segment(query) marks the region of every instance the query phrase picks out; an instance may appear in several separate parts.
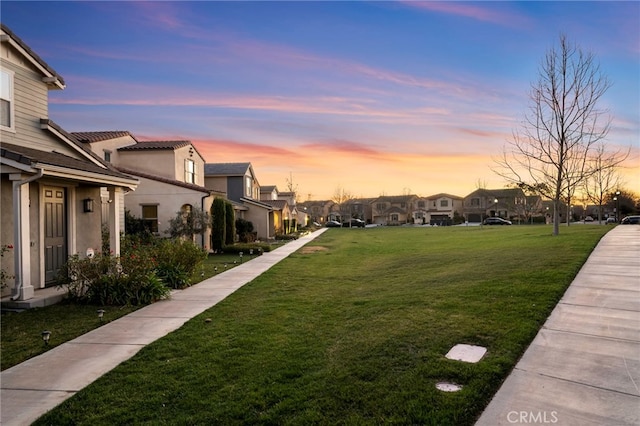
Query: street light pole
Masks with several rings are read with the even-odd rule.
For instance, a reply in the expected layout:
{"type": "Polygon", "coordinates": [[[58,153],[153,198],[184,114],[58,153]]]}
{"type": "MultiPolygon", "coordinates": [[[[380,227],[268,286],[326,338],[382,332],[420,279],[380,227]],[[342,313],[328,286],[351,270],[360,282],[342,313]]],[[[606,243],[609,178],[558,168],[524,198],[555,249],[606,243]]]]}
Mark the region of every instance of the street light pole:
{"type": "Polygon", "coordinates": [[[614,201],[616,201],[616,210],[615,214],[616,222],[619,223],[620,223],[621,219],[620,214],[620,192],[618,189],[615,194],[616,194],[616,197],[614,197],[614,201]]]}

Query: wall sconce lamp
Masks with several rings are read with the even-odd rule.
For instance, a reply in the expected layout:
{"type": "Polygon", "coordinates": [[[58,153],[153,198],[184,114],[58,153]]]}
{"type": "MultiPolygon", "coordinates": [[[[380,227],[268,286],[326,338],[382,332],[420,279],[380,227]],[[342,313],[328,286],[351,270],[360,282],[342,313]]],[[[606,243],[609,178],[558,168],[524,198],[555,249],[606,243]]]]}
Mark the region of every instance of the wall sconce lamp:
{"type": "Polygon", "coordinates": [[[51,332],[47,330],[41,332],[41,336],[43,341],[45,345],[48,345],[49,343],[51,332]]]}
{"type": "Polygon", "coordinates": [[[84,213],[86,213],[93,212],[94,208],[94,203],[93,199],[89,198],[85,198],[87,199],[83,199],[82,204],[83,202],[83,209],[84,213]]]}

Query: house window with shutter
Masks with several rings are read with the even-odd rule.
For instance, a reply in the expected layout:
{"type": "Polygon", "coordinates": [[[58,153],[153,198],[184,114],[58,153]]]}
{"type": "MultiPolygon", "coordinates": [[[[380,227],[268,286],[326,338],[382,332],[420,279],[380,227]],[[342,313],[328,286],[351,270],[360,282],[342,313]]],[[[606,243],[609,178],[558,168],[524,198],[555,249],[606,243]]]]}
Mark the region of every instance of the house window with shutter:
{"type": "Polygon", "coordinates": [[[12,72],[5,70],[0,70],[0,126],[5,130],[15,131],[14,122],[14,76],[12,72]]]}
{"type": "Polygon", "coordinates": [[[186,159],[185,162],[185,182],[195,184],[196,180],[195,179],[195,165],[194,161],[190,159],[186,159]]]}
{"type": "Polygon", "coordinates": [[[440,200],[440,207],[445,207],[445,208],[449,206],[448,200],[440,200]]]}

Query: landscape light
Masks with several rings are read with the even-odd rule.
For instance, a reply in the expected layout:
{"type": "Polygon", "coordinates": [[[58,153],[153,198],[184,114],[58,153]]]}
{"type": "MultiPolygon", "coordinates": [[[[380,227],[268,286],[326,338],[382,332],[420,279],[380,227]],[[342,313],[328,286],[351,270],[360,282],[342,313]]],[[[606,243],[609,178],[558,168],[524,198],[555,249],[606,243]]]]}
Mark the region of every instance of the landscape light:
{"type": "Polygon", "coordinates": [[[106,310],[100,309],[98,310],[97,311],[98,317],[101,322],[103,321],[103,318],[105,311],[106,310]]]}
{"type": "Polygon", "coordinates": [[[241,250],[239,253],[240,263],[242,263],[243,256],[243,252],[241,250]]]}
{"type": "Polygon", "coordinates": [[[41,332],[42,339],[45,345],[48,345],[51,333],[50,331],[46,330],[41,332]]]}

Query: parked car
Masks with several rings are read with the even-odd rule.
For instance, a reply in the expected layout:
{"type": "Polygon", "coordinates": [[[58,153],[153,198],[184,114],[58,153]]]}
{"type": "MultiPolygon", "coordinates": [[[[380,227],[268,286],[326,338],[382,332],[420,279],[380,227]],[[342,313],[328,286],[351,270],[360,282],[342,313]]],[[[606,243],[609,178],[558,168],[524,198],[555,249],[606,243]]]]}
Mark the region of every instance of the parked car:
{"type": "Polygon", "coordinates": [[[484,220],[484,225],[512,225],[512,222],[508,220],[498,217],[490,217],[484,220]]]}
{"type": "Polygon", "coordinates": [[[594,218],[590,216],[587,216],[584,218],[584,222],[593,222],[594,220],[594,218]]]}
{"type": "Polygon", "coordinates": [[[631,216],[626,216],[626,217],[622,219],[621,224],[640,224],[640,215],[633,215],[631,216]]]}
{"type": "Polygon", "coordinates": [[[340,222],[332,220],[326,222],[325,227],[341,227],[342,225],[340,222]]]}
{"type": "Polygon", "coordinates": [[[610,217],[606,219],[606,224],[613,224],[617,223],[616,219],[614,217],[610,217]]]}
{"type": "Polygon", "coordinates": [[[365,223],[363,220],[354,218],[349,221],[343,223],[342,226],[345,227],[360,227],[364,228],[365,227],[365,223]]]}

